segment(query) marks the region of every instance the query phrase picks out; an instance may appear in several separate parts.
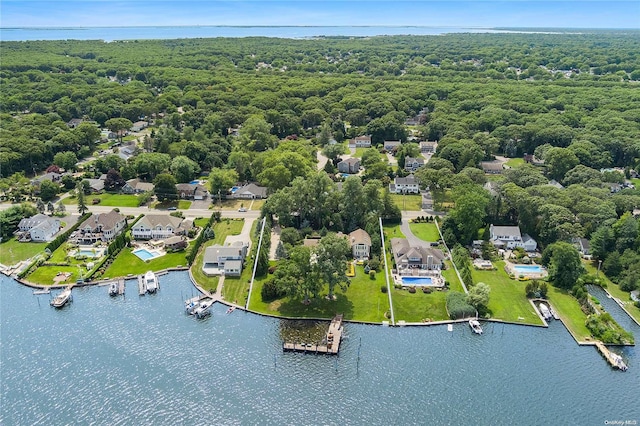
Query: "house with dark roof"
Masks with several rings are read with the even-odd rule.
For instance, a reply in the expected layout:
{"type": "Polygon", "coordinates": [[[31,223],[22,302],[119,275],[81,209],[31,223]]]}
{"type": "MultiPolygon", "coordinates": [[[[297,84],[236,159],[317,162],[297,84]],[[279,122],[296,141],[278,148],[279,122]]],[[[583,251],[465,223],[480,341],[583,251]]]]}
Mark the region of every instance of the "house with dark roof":
{"type": "Polygon", "coordinates": [[[420,246],[411,246],[408,240],[403,238],[391,238],[391,247],[397,272],[400,275],[412,274],[415,269],[438,271],[442,269],[442,265],[445,258],[444,254],[441,250],[430,247],[420,246]]]}
{"type": "Polygon", "coordinates": [[[402,143],[401,141],[389,141],[385,140],[383,144],[384,145],[384,149],[389,152],[393,152],[397,151],[400,147],[402,143]]]}
{"type": "Polygon", "coordinates": [[[355,174],[359,172],[360,168],[360,159],[356,158],[348,158],[341,161],[337,164],[338,171],[342,173],[355,174]]]}
{"type": "Polygon", "coordinates": [[[398,177],[394,178],[394,182],[389,184],[389,192],[397,194],[408,194],[412,193],[417,194],[419,193],[419,182],[412,173],[404,178],[398,177]]]}
{"type": "Polygon", "coordinates": [[[416,171],[425,165],[425,161],[424,158],[420,157],[415,158],[413,157],[406,157],[405,160],[405,170],[412,172],[416,171]]]}
{"type": "Polygon", "coordinates": [[[267,198],[267,192],[268,188],[257,185],[254,183],[250,183],[236,189],[232,194],[230,198],[239,199],[262,199],[267,198]]]}
{"type": "Polygon", "coordinates": [[[80,233],[78,239],[80,243],[91,244],[100,241],[107,242],[111,241],[125,229],[126,225],[126,217],[114,210],[107,213],[94,213],[86,220],[82,223],[78,229],[80,233]]]}
{"type": "Polygon", "coordinates": [[[176,190],[177,188],[179,198],[183,199],[202,200],[208,196],[208,192],[204,186],[200,184],[185,183],[181,183],[176,185],[176,190]]]}
{"type": "Polygon", "coordinates": [[[495,226],[491,223],[489,230],[490,235],[489,240],[496,248],[507,249],[513,249],[517,247],[522,247],[528,252],[534,252],[537,248],[537,242],[527,234],[521,234],[520,228],[517,226],[495,226]]]}
{"type": "Polygon", "coordinates": [[[66,123],[69,128],[73,129],[80,125],[84,120],[81,118],[73,118],[68,122],[66,123]]]}
{"type": "Polygon", "coordinates": [[[362,229],[359,228],[348,234],[348,242],[351,246],[352,252],[354,259],[368,259],[370,255],[371,245],[372,243],[370,235],[362,229]]]}
{"type": "Polygon", "coordinates": [[[433,141],[424,141],[419,143],[421,153],[435,153],[437,146],[437,142],[433,141]]]}

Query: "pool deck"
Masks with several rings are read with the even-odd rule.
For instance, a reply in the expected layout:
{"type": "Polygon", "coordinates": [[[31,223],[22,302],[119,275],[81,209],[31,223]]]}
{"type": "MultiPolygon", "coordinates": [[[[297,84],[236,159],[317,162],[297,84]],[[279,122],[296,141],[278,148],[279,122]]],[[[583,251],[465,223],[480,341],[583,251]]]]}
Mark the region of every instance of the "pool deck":
{"type": "Polygon", "coordinates": [[[521,276],[532,279],[542,279],[548,275],[548,271],[542,265],[532,264],[516,264],[506,260],[504,268],[506,273],[511,276],[512,275],[516,277],[516,279],[521,276]],[[537,271],[516,270],[517,267],[521,267],[534,268],[536,267],[541,268],[537,271]]]}

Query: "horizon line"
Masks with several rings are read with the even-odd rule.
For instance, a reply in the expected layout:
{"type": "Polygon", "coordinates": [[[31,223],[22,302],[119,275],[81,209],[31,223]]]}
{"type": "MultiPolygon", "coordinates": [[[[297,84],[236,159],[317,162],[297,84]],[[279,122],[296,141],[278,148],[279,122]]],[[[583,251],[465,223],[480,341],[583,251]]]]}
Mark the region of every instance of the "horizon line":
{"type": "Polygon", "coordinates": [[[571,27],[537,26],[516,27],[506,26],[485,26],[463,25],[393,25],[377,24],[355,25],[250,25],[205,24],[194,24],[192,25],[111,25],[81,26],[22,26],[2,27],[0,24],[0,30],[15,30],[22,29],[35,30],[39,29],[72,30],[77,30],[99,28],[192,28],[196,27],[229,28],[451,28],[474,29],[503,30],[519,30],[532,29],[563,30],[629,30],[640,31],[640,27],[571,27]]]}

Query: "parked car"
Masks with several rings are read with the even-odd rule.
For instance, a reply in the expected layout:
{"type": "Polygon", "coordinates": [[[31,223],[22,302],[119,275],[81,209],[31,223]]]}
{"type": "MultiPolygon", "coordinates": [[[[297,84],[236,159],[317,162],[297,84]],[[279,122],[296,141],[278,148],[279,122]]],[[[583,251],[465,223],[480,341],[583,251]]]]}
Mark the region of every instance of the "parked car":
{"type": "Polygon", "coordinates": [[[175,207],[170,207],[166,210],[173,211],[177,210],[177,208],[175,207]]]}
{"type": "Polygon", "coordinates": [[[246,212],[247,210],[246,208],[242,207],[237,210],[240,212],[246,212]]]}

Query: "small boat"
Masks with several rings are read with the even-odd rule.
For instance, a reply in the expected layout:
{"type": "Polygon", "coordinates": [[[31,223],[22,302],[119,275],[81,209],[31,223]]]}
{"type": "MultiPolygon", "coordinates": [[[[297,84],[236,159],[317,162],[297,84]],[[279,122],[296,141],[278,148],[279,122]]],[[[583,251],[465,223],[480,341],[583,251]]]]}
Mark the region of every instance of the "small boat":
{"type": "Polygon", "coordinates": [[[152,271],[148,271],[145,275],[143,280],[145,285],[145,287],[148,293],[154,293],[157,291],[158,287],[158,283],[157,279],[155,275],[152,271]]]}
{"type": "Polygon", "coordinates": [[[39,295],[46,294],[50,294],[50,289],[42,289],[38,290],[35,290],[33,291],[33,295],[39,295]]]}
{"type": "Polygon", "coordinates": [[[213,305],[214,301],[213,299],[207,299],[209,300],[202,301],[199,305],[199,306],[194,309],[192,314],[198,318],[203,318],[211,314],[210,307],[213,305]]]}
{"type": "Polygon", "coordinates": [[[117,296],[118,294],[118,286],[116,282],[112,282],[109,287],[109,288],[108,292],[110,296],[117,296]]]}
{"type": "Polygon", "coordinates": [[[482,334],[483,332],[479,322],[475,319],[470,319],[469,321],[469,325],[472,330],[475,334],[482,334]]]}
{"type": "Polygon", "coordinates": [[[54,308],[59,308],[63,307],[66,303],[72,299],[71,288],[66,288],[52,299],[50,302],[51,306],[56,307],[54,308]]]}
{"type": "Polygon", "coordinates": [[[621,356],[613,352],[610,352],[610,357],[613,362],[614,367],[618,368],[622,371],[626,371],[628,367],[627,366],[621,356]]]}
{"type": "Polygon", "coordinates": [[[540,303],[539,306],[540,311],[545,320],[549,320],[549,319],[553,318],[553,317],[549,308],[546,304],[542,303],[540,303]]]}
{"type": "Polygon", "coordinates": [[[230,306],[226,312],[226,314],[229,314],[233,312],[236,308],[235,306],[231,306],[231,308],[230,306]]]}

